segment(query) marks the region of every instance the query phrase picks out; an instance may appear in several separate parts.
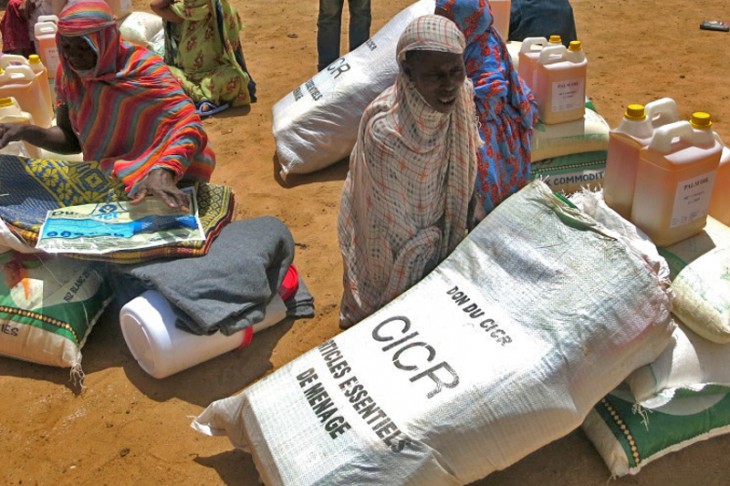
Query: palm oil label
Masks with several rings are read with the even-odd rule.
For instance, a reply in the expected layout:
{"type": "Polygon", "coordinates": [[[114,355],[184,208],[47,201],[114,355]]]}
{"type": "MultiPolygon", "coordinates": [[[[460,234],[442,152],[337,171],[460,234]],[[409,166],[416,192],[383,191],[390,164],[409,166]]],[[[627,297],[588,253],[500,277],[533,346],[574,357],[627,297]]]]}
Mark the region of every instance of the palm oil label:
{"type": "Polygon", "coordinates": [[[552,112],[558,112],[569,111],[579,109],[585,106],[585,79],[578,78],[558,81],[552,83],[552,112]]]}
{"type": "Polygon", "coordinates": [[[716,176],[716,171],[711,171],[687,180],[680,181],[677,185],[671,218],[670,227],[674,228],[691,222],[707,215],[711,196],[716,176]]]}

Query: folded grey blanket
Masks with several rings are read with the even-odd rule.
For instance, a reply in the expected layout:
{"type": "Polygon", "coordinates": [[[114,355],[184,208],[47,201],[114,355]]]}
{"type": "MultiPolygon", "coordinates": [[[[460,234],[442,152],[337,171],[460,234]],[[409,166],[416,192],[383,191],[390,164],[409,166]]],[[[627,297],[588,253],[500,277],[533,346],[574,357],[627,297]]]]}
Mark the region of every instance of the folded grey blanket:
{"type": "MultiPolygon", "coordinates": [[[[130,276],[144,287],[158,290],[172,305],[178,318],[177,326],[195,334],[205,335],[219,331],[226,335],[231,335],[264,319],[266,306],[278,290],[294,257],[294,240],[287,226],[275,217],[261,217],[233,222],[226,226],[211,245],[208,254],[200,257],[150,261],[142,264],[118,266],[124,277],[130,276]]],[[[297,317],[313,316],[313,298],[300,280],[298,292],[286,302],[291,315],[297,317]]]]}

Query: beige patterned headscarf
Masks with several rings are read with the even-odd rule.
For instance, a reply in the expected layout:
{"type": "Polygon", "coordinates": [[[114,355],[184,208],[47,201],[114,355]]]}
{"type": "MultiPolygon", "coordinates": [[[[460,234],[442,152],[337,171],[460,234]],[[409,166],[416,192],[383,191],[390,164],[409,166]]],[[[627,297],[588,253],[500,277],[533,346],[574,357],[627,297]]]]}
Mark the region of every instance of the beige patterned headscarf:
{"type": "Polygon", "coordinates": [[[407,51],[429,51],[463,53],[465,42],[462,34],[453,22],[441,16],[427,15],[415,20],[408,26],[398,42],[397,55],[401,68],[396,82],[369,105],[362,118],[357,141],[350,158],[350,169],[344,186],[338,222],[338,232],[344,267],[344,289],[340,313],[340,324],[345,327],[360,321],[418,282],[449,254],[465,236],[467,229],[467,210],[474,188],[476,172],[476,156],[479,139],[471,84],[467,79],[459,94],[454,109],[448,114],[441,113],[429,106],[403,72],[402,64],[407,51]]]}

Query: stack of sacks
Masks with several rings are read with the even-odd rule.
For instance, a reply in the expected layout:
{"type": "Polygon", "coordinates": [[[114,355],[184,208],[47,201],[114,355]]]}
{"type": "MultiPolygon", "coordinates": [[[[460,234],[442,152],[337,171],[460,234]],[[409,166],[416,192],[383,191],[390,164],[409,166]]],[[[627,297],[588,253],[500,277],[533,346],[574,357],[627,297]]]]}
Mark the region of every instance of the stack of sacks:
{"type": "Polygon", "coordinates": [[[534,179],[542,179],[553,191],[567,193],[577,192],[581,187],[596,189],[601,187],[606,163],[610,127],[606,121],[596,110],[594,105],[587,98],[584,119],[568,122],[548,125],[541,122],[536,123],[531,142],[531,159],[532,163],[531,174],[534,179]]]}
{"type": "MultiPolygon", "coordinates": [[[[673,334],[671,343],[655,361],[632,372],[622,385],[602,399],[589,414],[582,427],[601,455],[614,477],[638,473],[643,466],[669,453],[706,439],[730,432],[730,337],[730,228],[709,217],[708,224],[703,232],[669,247],[658,249],[669,265],[674,317],[679,323],[673,334]]],[[[593,206],[605,206],[601,198],[592,194],[593,206]]],[[[626,221],[627,231],[636,231],[635,227],[626,221]]],[[[571,198],[577,204],[581,194],[571,198]]]]}
{"type": "Polygon", "coordinates": [[[670,317],[667,268],[654,247],[641,245],[575,208],[539,181],[534,181],[492,211],[444,262],[415,286],[366,319],[257,382],[238,395],[212,403],[192,424],[202,433],[227,435],[236,446],[249,449],[265,485],[355,484],[422,485],[467,484],[505,467],[578,427],[597,401],[621,382],[632,370],[654,361],[668,344],[675,325],[670,317]]]}
{"type": "Polygon", "coordinates": [[[599,402],[584,421],[582,428],[597,449],[613,476],[636,474],[647,464],[669,453],[680,450],[697,442],[730,433],[730,370],[727,365],[730,361],[730,344],[716,344],[702,338],[680,323],[675,331],[670,345],[655,362],[634,371],[624,384],[599,402]]]}
{"type": "Polygon", "coordinates": [[[281,167],[280,174],[284,179],[289,174],[307,174],[324,168],[348,157],[355,143],[360,120],[365,108],[385,89],[394,83],[398,70],[395,51],[398,40],[408,24],[417,17],[434,12],[435,0],[420,0],[399,13],[363,45],[339,58],[326,68],[282,98],[273,108],[273,133],[276,144],[276,154],[281,167]]]}

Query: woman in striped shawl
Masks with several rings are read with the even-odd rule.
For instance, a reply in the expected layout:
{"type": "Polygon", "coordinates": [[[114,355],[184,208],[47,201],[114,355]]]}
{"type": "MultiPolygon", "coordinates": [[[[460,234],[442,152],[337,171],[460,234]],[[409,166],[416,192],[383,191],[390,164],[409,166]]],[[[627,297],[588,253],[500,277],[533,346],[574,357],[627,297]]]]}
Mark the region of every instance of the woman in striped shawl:
{"type": "Polygon", "coordinates": [[[356,144],[351,155],[349,172],[344,186],[338,222],[338,231],[344,269],[344,289],[340,312],[340,327],[349,327],[377,310],[419,281],[449,254],[467,234],[469,204],[473,202],[479,137],[471,84],[466,78],[463,57],[465,42],[463,35],[452,21],[440,16],[427,15],[417,19],[406,28],[397,45],[397,59],[401,68],[396,83],[372,102],[363,114],[356,144]]]}
{"type": "Polygon", "coordinates": [[[31,125],[0,125],[0,148],[11,141],[23,140],[52,152],[68,154],[83,152],[84,160],[98,160],[106,173],[122,181],[133,202],[138,202],[148,195],[160,196],[171,208],[187,209],[187,197],[176,185],[181,180],[209,180],[215,161],[213,152],[207,145],[207,137],[194,105],[160,58],[144,49],[122,41],[112,12],[104,0],[76,0],[68,3],[59,15],[57,42],[61,61],[56,80],[57,101],[56,126],[47,129],[31,125]]]}

